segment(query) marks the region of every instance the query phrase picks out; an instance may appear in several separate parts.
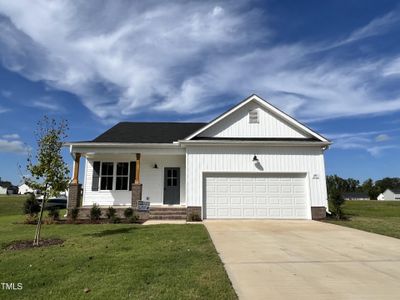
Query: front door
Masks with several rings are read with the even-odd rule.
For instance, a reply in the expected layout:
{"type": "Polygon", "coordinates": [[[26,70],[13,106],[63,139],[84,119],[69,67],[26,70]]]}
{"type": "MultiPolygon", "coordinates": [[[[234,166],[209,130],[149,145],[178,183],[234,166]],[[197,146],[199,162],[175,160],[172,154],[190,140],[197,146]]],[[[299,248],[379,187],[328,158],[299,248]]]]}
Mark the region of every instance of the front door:
{"type": "Polygon", "coordinates": [[[164,171],[164,199],[163,203],[166,204],[170,205],[175,204],[180,204],[180,169],[178,168],[165,168],[164,171]]]}

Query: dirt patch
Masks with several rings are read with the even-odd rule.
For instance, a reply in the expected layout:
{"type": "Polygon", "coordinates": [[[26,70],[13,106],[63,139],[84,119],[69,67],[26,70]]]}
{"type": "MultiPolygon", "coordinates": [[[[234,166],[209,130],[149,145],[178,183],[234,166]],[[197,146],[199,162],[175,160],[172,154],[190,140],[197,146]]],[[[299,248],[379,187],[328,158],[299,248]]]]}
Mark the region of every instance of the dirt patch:
{"type": "Polygon", "coordinates": [[[45,247],[55,245],[60,245],[64,243],[64,240],[60,239],[43,239],[38,246],[33,246],[33,242],[32,240],[18,241],[13,242],[6,247],[6,250],[20,250],[32,248],[45,247]]]}

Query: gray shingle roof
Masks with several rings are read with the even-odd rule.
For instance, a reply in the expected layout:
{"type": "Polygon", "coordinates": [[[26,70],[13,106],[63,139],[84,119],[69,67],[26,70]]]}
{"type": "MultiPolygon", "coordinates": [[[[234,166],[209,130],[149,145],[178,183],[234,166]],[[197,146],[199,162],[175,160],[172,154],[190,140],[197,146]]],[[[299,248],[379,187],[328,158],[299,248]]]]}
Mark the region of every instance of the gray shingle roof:
{"type": "Polygon", "coordinates": [[[207,124],[207,123],[162,122],[120,122],[102,134],[95,138],[92,142],[101,143],[171,143],[185,138],[207,124]]]}

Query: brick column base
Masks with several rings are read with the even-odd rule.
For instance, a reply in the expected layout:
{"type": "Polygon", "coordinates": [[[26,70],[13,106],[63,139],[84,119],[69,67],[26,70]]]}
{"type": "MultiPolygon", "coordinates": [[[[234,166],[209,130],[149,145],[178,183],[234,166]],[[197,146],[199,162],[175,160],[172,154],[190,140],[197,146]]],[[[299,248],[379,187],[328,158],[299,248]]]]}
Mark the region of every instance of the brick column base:
{"type": "Polygon", "coordinates": [[[138,201],[141,201],[142,199],[142,184],[134,184],[136,183],[132,184],[131,193],[131,202],[132,208],[137,209],[138,205],[138,201]]]}
{"type": "Polygon", "coordinates": [[[314,220],[318,220],[325,219],[326,217],[326,207],[311,207],[311,212],[313,221],[314,220]]]}
{"type": "Polygon", "coordinates": [[[80,184],[71,183],[69,186],[68,197],[68,209],[70,209],[81,206],[80,200],[81,196],[81,189],[82,185],[80,184]]]}
{"type": "Polygon", "coordinates": [[[187,220],[190,221],[201,221],[201,207],[193,206],[188,206],[187,209],[187,220]]]}

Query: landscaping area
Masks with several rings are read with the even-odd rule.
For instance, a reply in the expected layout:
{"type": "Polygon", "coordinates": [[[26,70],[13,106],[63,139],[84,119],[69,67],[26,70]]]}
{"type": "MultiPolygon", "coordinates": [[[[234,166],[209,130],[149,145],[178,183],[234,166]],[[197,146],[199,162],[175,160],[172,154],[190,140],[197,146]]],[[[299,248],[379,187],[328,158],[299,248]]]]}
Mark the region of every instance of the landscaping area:
{"type": "Polygon", "coordinates": [[[344,213],[348,220],[328,220],[326,221],[335,224],[349,227],[393,237],[400,238],[400,201],[378,201],[371,200],[367,201],[345,201],[345,204],[343,205],[344,213]]]}
{"type": "Polygon", "coordinates": [[[19,290],[8,290],[0,289],[0,299],[30,299],[34,298],[65,299],[99,299],[103,298],[122,299],[237,299],[226,272],[205,228],[202,224],[173,225],[156,225],[146,226],[134,224],[61,224],[43,225],[42,234],[43,239],[62,239],[65,243],[40,248],[17,250],[7,250],[7,245],[16,240],[33,240],[35,225],[23,224],[25,218],[21,212],[26,196],[0,196],[0,282],[15,283],[22,283],[23,288],[19,290]]]}

